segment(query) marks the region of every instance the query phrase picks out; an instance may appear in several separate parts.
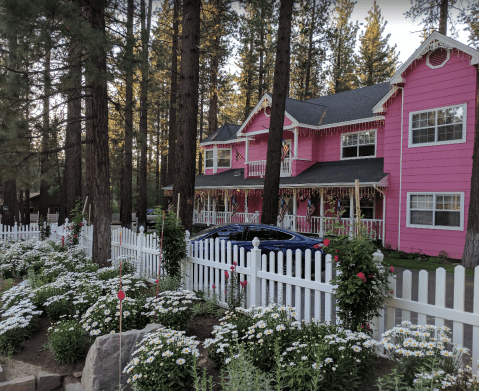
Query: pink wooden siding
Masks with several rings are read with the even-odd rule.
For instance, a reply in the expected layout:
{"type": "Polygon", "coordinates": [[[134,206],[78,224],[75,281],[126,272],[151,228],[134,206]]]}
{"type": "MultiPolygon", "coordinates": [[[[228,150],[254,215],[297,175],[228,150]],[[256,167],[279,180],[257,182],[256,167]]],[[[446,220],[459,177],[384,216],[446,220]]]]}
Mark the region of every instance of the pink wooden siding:
{"type": "Polygon", "coordinates": [[[401,93],[398,94],[387,110],[384,142],[385,172],[391,173],[387,198],[386,242],[394,248],[399,244],[401,250],[409,252],[418,251],[430,255],[436,255],[442,250],[446,251],[450,257],[461,258],[464,244],[468,213],[470,183],[472,168],[472,153],[474,138],[474,118],[476,70],[467,57],[453,50],[450,59],[443,68],[432,69],[427,66],[425,59],[418,61],[405,77],[404,107],[402,143],[403,147],[401,204],[401,236],[398,242],[399,194],[400,160],[399,135],[401,123],[401,93]],[[409,112],[431,109],[463,103],[467,103],[467,135],[465,143],[408,148],[409,120],[409,112]],[[464,214],[464,231],[406,227],[407,211],[407,192],[464,192],[465,197],[464,214]]]}
{"type": "MultiPolygon", "coordinates": [[[[249,133],[257,131],[264,130],[269,128],[270,118],[264,114],[264,111],[261,111],[261,113],[255,117],[248,127],[243,130],[243,133],[249,133]]],[[[284,126],[288,126],[291,125],[291,121],[285,116],[284,121],[284,126]]]]}

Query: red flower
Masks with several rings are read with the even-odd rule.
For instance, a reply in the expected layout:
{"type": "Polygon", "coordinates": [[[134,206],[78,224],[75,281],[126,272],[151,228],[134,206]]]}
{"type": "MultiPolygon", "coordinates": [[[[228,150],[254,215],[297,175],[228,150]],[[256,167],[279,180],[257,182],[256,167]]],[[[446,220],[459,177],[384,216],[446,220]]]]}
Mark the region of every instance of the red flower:
{"type": "Polygon", "coordinates": [[[372,279],[374,276],[374,274],[371,274],[366,276],[370,279],[372,279]]]}
{"type": "Polygon", "coordinates": [[[235,266],[231,266],[230,269],[232,272],[235,270],[235,266]]]}
{"type": "Polygon", "coordinates": [[[393,294],[393,290],[389,291],[392,293],[390,294],[393,294]]]}
{"type": "Polygon", "coordinates": [[[159,279],[158,279],[154,282],[157,283],[159,282],[159,279]]]}
{"type": "Polygon", "coordinates": [[[358,275],[357,276],[364,282],[366,282],[366,277],[364,273],[360,272],[356,274],[358,275]]]}
{"type": "Polygon", "coordinates": [[[339,258],[338,256],[335,256],[334,259],[336,262],[340,259],[339,258]]]}
{"type": "Polygon", "coordinates": [[[390,272],[393,273],[394,272],[394,268],[391,264],[390,268],[390,272]]]}
{"type": "Polygon", "coordinates": [[[245,280],[246,281],[241,281],[240,284],[244,289],[247,285],[247,281],[245,280]]]}
{"type": "Polygon", "coordinates": [[[225,278],[228,279],[229,279],[229,275],[228,271],[225,271],[225,278]]]}
{"type": "Polygon", "coordinates": [[[339,253],[339,249],[336,249],[335,252],[338,253],[339,253]]]}
{"type": "Polygon", "coordinates": [[[82,227],[83,225],[83,223],[80,223],[79,226],[82,227]]]}
{"type": "Polygon", "coordinates": [[[212,288],[212,289],[216,289],[216,287],[213,283],[212,288]]]}
{"type": "Polygon", "coordinates": [[[328,239],[324,239],[323,243],[323,247],[325,247],[329,246],[330,242],[330,240],[328,239]]]}
{"type": "Polygon", "coordinates": [[[233,261],[233,265],[236,267],[237,266],[237,262],[235,261],[233,261]]]}

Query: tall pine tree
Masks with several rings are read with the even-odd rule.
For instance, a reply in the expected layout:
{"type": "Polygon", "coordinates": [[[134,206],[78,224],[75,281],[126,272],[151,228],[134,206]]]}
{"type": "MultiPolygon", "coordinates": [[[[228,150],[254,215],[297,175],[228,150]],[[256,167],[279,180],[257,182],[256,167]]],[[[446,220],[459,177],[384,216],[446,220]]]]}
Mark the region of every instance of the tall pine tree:
{"type": "Polygon", "coordinates": [[[338,93],[356,88],[357,84],[357,77],[355,72],[356,66],[356,57],[355,53],[356,39],[357,32],[359,27],[357,22],[355,23],[349,21],[354,8],[354,2],[350,0],[338,0],[335,7],[330,30],[330,63],[329,72],[330,76],[329,85],[329,89],[330,93],[338,93]]]}
{"type": "Polygon", "coordinates": [[[358,66],[357,70],[359,86],[367,86],[377,84],[388,80],[395,72],[398,60],[398,56],[396,53],[396,45],[390,47],[388,43],[391,34],[384,36],[384,31],[387,23],[382,16],[380,9],[375,0],[373,6],[369,11],[366,20],[367,22],[365,31],[360,36],[360,47],[358,59],[358,66]]]}

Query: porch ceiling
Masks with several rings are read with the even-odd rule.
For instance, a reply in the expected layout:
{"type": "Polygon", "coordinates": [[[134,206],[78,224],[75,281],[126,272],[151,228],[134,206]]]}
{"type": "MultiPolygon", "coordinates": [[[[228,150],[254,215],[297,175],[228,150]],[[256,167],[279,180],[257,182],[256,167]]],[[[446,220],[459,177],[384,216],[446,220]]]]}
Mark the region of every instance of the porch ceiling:
{"type": "MultiPolygon", "coordinates": [[[[295,177],[280,177],[280,187],[337,187],[354,186],[355,179],[358,179],[361,186],[371,186],[376,185],[380,186],[384,184],[379,182],[389,175],[383,171],[384,162],[383,158],[371,158],[363,159],[316,163],[308,169],[295,177]]],[[[202,189],[247,188],[251,189],[258,188],[263,188],[264,178],[244,178],[244,169],[233,169],[213,175],[200,175],[196,176],[195,189],[202,189]]],[[[166,190],[172,190],[172,185],[164,188],[166,190]]]]}

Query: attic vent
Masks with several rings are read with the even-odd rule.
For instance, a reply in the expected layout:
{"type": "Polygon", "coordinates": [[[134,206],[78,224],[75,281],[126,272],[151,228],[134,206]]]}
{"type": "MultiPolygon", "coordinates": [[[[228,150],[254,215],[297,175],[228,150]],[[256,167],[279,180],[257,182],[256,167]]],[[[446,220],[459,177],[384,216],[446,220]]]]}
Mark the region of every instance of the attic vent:
{"type": "Polygon", "coordinates": [[[264,111],[265,115],[268,117],[270,117],[271,113],[271,107],[269,106],[267,106],[264,111]]]}
{"type": "Polygon", "coordinates": [[[241,171],[237,170],[234,172],[234,176],[237,177],[241,176],[241,171]]]}
{"type": "Polygon", "coordinates": [[[433,69],[438,68],[444,66],[450,57],[450,53],[449,49],[447,49],[439,48],[429,53],[427,57],[427,65],[431,68],[433,69]]]}

